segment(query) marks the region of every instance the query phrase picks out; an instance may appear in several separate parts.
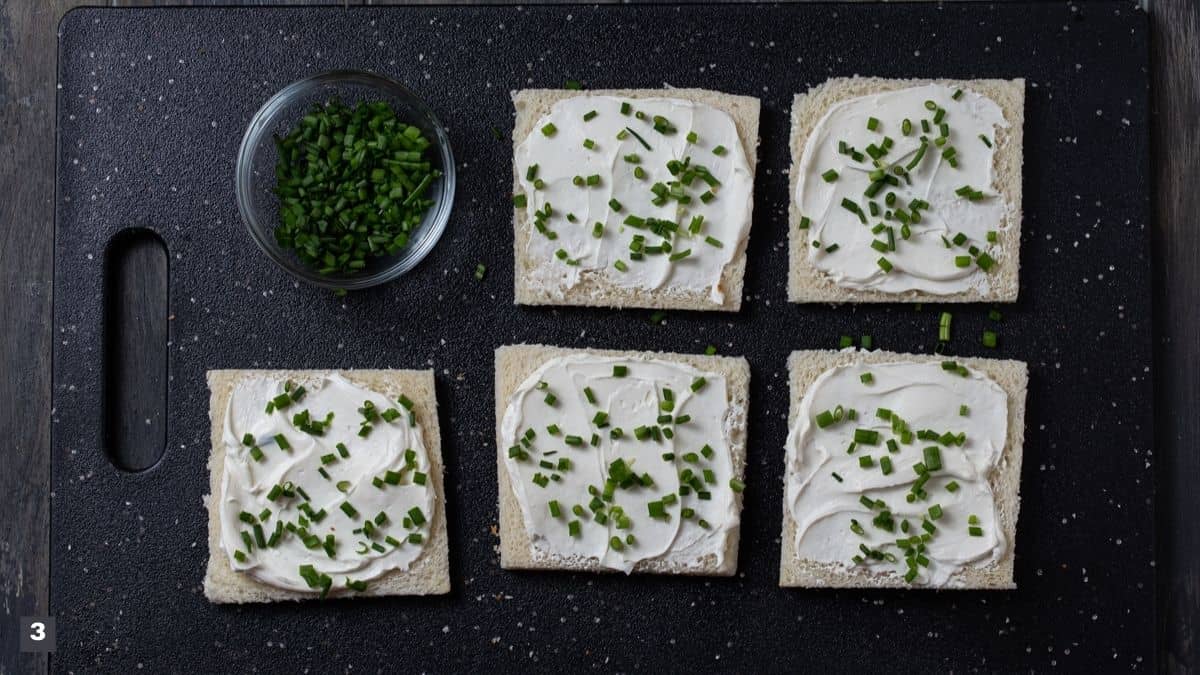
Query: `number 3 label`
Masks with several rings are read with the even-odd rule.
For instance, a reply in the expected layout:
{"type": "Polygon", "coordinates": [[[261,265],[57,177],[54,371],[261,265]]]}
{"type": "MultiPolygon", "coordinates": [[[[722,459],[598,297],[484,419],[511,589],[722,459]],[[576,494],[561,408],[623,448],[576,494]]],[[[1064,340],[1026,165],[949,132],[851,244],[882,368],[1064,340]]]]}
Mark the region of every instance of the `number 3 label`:
{"type": "Polygon", "coordinates": [[[56,647],[55,617],[21,617],[20,652],[54,652],[56,647]]]}

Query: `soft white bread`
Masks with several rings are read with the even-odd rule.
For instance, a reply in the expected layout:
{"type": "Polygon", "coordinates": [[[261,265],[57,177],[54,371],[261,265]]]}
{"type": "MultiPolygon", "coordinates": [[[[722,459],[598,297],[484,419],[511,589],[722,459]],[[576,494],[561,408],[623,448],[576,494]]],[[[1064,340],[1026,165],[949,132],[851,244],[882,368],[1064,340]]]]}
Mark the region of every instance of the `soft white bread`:
{"type": "MultiPolygon", "coordinates": [[[[548,290],[530,285],[531,269],[548,263],[528,256],[528,240],[534,229],[523,209],[514,209],[514,300],[516,304],[535,305],[584,305],[589,306],[738,311],[742,300],[748,238],[740,242],[731,262],[726,266],[720,282],[725,298],[723,305],[714,303],[706,292],[647,290],[621,287],[607,282],[602,275],[584,273],[582,280],[559,297],[548,290]]],[[[671,97],[706,104],[729,114],[735,122],[751,173],[756,171],[760,99],[699,89],[576,90],[531,89],[511,92],[516,114],[513,136],[514,151],[537,126],[537,120],[549,113],[557,101],[580,95],[615,96],[629,99],[671,97]]],[[[513,194],[521,191],[519,175],[514,161],[513,174],[513,194]]]]}
{"type": "MultiPolygon", "coordinates": [[[[985,374],[1006,392],[1008,401],[1008,431],[1006,444],[997,467],[988,480],[995,496],[999,521],[1008,543],[1007,551],[992,565],[981,567],[964,567],[952,576],[948,588],[979,589],[1010,589],[1016,587],[1013,572],[1025,422],[1026,397],[1028,385],[1027,364],[1021,361],[954,357],[954,361],[985,374]]],[[[782,546],[779,584],[783,587],[828,587],[843,588],[884,587],[907,588],[912,587],[898,574],[875,574],[864,567],[849,567],[796,558],[796,524],[785,502],[783,510],[782,546]]],[[[790,395],[789,429],[793,428],[804,395],[817,378],[832,368],[851,363],[940,362],[948,359],[942,356],[905,354],[881,351],[806,351],[794,351],[788,360],[790,395]]]]}
{"type": "Polygon", "coordinates": [[[1019,283],[1025,81],[992,79],[958,80],[896,79],[851,77],[831,79],[794,97],[790,143],[792,162],[790,181],[788,298],[791,302],[1006,302],[1016,302],[1019,283]],[[1009,126],[996,130],[993,172],[994,186],[1008,205],[1004,222],[998,233],[998,265],[989,275],[990,289],[985,295],[976,290],[940,295],[917,291],[894,293],[843,288],[817,270],[809,260],[809,230],[800,228],[801,212],[795,196],[800,174],[798,167],[809,135],[828,110],[835,104],[853,98],[922,85],[937,83],[971,90],[992,99],[1001,108],[1009,126]]]}
{"type": "MultiPolygon", "coordinates": [[[[582,562],[571,560],[535,560],[519,503],[514,493],[507,469],[500,428],[509,399],[527,377],[550,359],[573,354],[653,359],[687,364],[701,370],[718,373],[725,377],[728,389],[729,404],[735,414],[730,447],[734,478],[744,480],[746,456],[746,416],[748,411],[750,370],[746,359],[738,357],[583,349],[569,349],[549,346],[521,344],[497,348],[495,355],[495,397],[501,555],[501,567],[507,569],[565,570],[578,571],[613,571],[602,567],[595,561],[582,562]]],[[[710,555],[687,568],[659,560],[644,560],[635,566],[634,572],[646,573],[730,576],[736,571],[740,528],[735,527],[728,532],[725,544],[724,564],[719,566],[716,556],[710,555]]],[[[742,494],[734,493],[737,510],[741,512],[742,494]]]]}
{"type": "MultiPolygon", "coordinates": [[[[446,594],[450,589],[442,455],[433,372],[429,370],[342,370],[337,372],[351,382],[393,398],[403,394],[413,401],[416,418],[421,428],[430,463],[430,475],[435,493],[435,507],[430,519],[430,536],[421,554],[407,570],[395,570],[373,581],[364,593],[340,594],[344,597],[369,596],[446,594]]],[[[208,513],[208,531],[209,559],[203,584],[206,597],[213,603],[246,603],[312,599],[317,596],[274,587],[232,570],[227,553],[221,548],[221,521],[218,514],[218,505],[224,471],[225,453],[222,435],[228,403],[237,384],[244,379],[264,376],[311,386],[333,371],[299,370],[213,370],[206,373],[210,391],[211,451],[208,464],[210,475],[210,494],[203,499],[208,513]]]]}

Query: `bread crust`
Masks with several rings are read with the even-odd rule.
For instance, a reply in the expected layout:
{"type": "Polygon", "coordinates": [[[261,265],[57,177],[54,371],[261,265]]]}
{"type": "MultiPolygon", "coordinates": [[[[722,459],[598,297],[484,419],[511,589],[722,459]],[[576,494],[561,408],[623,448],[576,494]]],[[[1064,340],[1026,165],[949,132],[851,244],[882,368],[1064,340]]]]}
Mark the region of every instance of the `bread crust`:
{"type": "Polygon", "coordinates": [[[963,303],[968,302],[1016,302],[1019,291],[1020,242],[1022,211],[1023,132],[1025,104],[1025,79],[1006,79],[947,80],[943,79],[892,79],[856,76],[847,78],[834,78],[794,96],[790,142],[792,160],[789,183],[789,247],[788,300],[797,303],[824,302],[834,303],[917,302],[963,303]],[[919,291],[891,293],[868,289],[862,290],[840,287],[809,262],[809,230],[800,228],[801,213],[796,197],[800,163],[806,141],[818,122],[833,105],[852,98],[934,83],[972,90],[989,98],[999,105],[1010,127],[996,129],[994,161],[994,183],[1008,205],[1003,225],[998,231],[999,263],[989,275],[990,288],[986,294],[974,289],[942,295],[919,291]]]}
{"type": "Polygon", "coordinates": [[[210,493],[202,499],[208,514],[208,536],[209,558],[203,583],[205,596],[213,603],[226,604],[311,600],[318,596],[270,586],[234,571],[225,552],[221,547],[221,524],[217,504],[224,472],[225,450],[222,437],[227,405],[238,383],[248,378],[267,377],[310,385],[333,373],[339,374],[354,384],[394,397],[404,394],[414,402],[413,410],[421,427],[430,465],[429,473],[435,492],[434,510],[430,519],[430,537],[421,554],[407,570],[394,570],[373,581],[365,591],[357,593],[335,592],[330,597],[446,594],[450,591],[445,505],[444,472],[433,371],[427,370],[211,370],[206,374],[210,392],[211,452],[209,457],[210,493]]]}
{"type": "MultiPolygon", "coordinates": [[[[1027,364],[1022,361],[955,357],[956,362],[985,374],[1006,392],[1008,400],[1008,427],[1006,443],[997,466],[989,477],[989,483],[994,493],[1001,527],[1008,542],[1007,550],[1000,559],[985,567],[964,567],[951,576],[947,589],[1012,589],[1016,587],[1013,571],[1016,545],[1016,527],[1020,502],[1019,492],[1024,440],[1026,399],[1028,384],[1027,364]]],[[[901,575],[875,573],[864,567],[851,567],[800,559],[795,554],[797,525],[784,499],[779,586],[785,587],[828,588],[923,588],[906,583],[901,575]]],[[[794,428],[802,399],[817,378],[834,367],[854,363],[924,362],[942,362],[946,357],[877,351],[854,351],[802,350],[792,352],[788,361],[790,400],[788,429],[794,428]]],[[[792,476],[785,459],[785,484],[792,476]]]]}
{"type": "MultiPolygon", "coordinates": [[[[576,285],[559,295],[530,285],[531,269],[546,262],[530,258],[527,254],[529,237],[534,230],[523,209],[514,209],[514,303],[528,305],[571,305],[642,308],[737,311],[741,308],[749,232],[739,245],[730,263],[725,267],[720,282],[725,298],[722,304],[714,303],[706,292],[648,290],[624,287],[610,283],[601,275],[585,275],[576,285]]],[[[629,99],[671,97],[706,104],[730,114],[734,121],[752,174],[756,173],[760,99],[700,89],[649,89],[580,91],[547,89],[527,89],[511,93],[516,113],[513,140],[514,158],[516,149],[535,128],[537,121],[559,101],[581,95],[617,96],[629,99]]],[[[514,160],[513,167],[513,194],[521,192],[520,177],[514,160]]]]}
{"type": "MultiPolygon", "coordinates": [[[[655,359],[687,364],[700,369],[720,373],[726,377],[730,402],[738,416],[735,422],[731,448],[733,476],[744,481],[746,457],[746,432],[750,376],[749,365],[745,358],[666,353],[564,348],[540,345],[521,344],[501,347],[495,351],[496,378],[495,396],[499,523],[501,546],[501,567],[506,569],[559,570],[606,572],[615,571],[600,566],[598,561],[538,560],[534,558],[518,500],[515,495],[507,469],[500,429],[508,400],[524,380],[538,368],[551,359],[576,354],[655,359]]],[[[633,571],[637,573],[675,574],[710,576],[730,576],[736,572],[741,524],[728,532],[725,544],[724,565],[719,565],[716,556],[709,555],[688,568],[660,560],[645,560],[636,564],[633,571]]],[[[734,492],[736,508],[740,516],[743,495],[734,492]]]]}

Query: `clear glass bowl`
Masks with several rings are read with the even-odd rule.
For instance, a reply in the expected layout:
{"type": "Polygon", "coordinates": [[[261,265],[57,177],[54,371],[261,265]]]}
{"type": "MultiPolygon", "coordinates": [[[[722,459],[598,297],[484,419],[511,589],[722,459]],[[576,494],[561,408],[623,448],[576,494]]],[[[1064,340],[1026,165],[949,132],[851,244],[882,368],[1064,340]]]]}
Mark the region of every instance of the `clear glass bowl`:
{"type": "Polygon", "coordinates": [[[416,94],[401,84],[374,74],[352,71],[335,71],[316,75],[294,82],[277,93],[259,109],[249,123],[238,154],[235,177],[237,202],[241,216],[256,244],[276,263],[298,279],[318,286],[335,289],[360,290],[396,279],[417,265],[432,249],[446,228],[453,203],[456,179],[453,157],[447,133],[433,113],[416,94]],[[401,121],[419,128],[432,143],[427,159],[442,175],[431,183],[426,193],[434,202],[419,225],[412,231],[408,245],[396,254],[372,258],[365,269],[354,274],[321,275],[304,264],[291,250],[280,247],[273,232],[279,221],[279,203],[275,194],[277,153],[273,135],[285,136],[311,109],[336,97],[351,108],[361,101],[387,101],[401,121]]]}

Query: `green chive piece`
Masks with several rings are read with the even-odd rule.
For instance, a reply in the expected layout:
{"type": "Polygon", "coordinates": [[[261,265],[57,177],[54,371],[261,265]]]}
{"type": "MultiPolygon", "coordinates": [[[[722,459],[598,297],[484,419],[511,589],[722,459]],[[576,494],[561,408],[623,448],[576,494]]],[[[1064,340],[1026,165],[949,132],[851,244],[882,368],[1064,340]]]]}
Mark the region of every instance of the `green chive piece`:
{"type": "Polygon", "coordinates": [[[883,475],[890,475],[893,471],[893,463],[890,457],[884,456],[879,459],[880,468],[883,475]]]}
{"type": "Polygon", "coordinates": [[[923,449],[924,464],[925,468],[930,472],[938,470],[942,468],[942,463],[940,449],[936,446],[930,446],[923,449]]]}
{"type": "Polygon", "coordinates": [[[557,127],[553,123],[549,123],[541,128],[541,131],[545,137],[550,137],[554,136],[557,131],[557,127]]]}
{"type": "Polygon", "coordinates": [[[880,438],[879,432],[874,430],[862,428],[859,428],[854,431],[854,442],[856,443],[868,445],[878,445],[880,438]]]}

